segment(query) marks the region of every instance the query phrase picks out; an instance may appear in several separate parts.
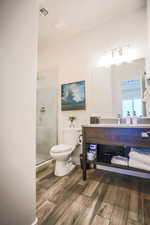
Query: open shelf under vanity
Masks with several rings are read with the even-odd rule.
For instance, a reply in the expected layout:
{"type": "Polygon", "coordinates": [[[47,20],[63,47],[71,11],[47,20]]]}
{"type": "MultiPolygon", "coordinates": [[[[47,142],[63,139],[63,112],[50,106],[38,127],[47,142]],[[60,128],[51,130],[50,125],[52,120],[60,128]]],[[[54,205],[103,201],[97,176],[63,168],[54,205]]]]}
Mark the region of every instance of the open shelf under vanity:
{"type": "MultiPolygon", "coordinates": [[[[108,161],[103,159],[105,158],[100,158],[99,154],[102,152],[102,145],[101,148],[100,147],[99,149],[100,145],[97,145],[96,155],[96,159],[94,160],[87,160],[87,163],[91,164],[91,163],[95,165],[95,166],[97,165],[104,166],[112,168],[116,168],[125,170],[138,171],[136,172],[150,173],[150,171],[138,168],[132,167],[128,165],[123,165],[119,164],[111,163],[111,159],[110,162],[105,162],[108,161]]],[[[118,156],[124,156],[129,158],[128,154],[130,151],[130,147],[128,147],[124,149],[122,153],[120,152],[122,151],[117,151],[118,152],[114,154],[114,156],[120,155],[118,156]]],[[[114,151],[115,153],[116,151],[115,151],[118,146],[114,146],[114,151]]],[[[108,149],[110,148],[108,147],[106,144],[105,149],[109,148],[108,149]]],[[[122,149],[125,148],[121,146],[120,145],[120,149],[122,147],[122,149]]],[[[113,147],[113,146],[111,146],[111,150],[113,147]]],[[[111,155],[113,156],[113,154],[111,155]]],[[[111,152],[112,154],[112,151],[111,152]]]]}

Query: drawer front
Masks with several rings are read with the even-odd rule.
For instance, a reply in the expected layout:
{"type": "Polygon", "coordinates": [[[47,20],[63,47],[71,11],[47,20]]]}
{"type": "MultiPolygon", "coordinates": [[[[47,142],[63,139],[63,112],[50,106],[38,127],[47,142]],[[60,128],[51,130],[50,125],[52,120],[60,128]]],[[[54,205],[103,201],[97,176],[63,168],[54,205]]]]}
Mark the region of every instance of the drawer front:
{"type": "Polygon", "coordinates": [[[89,143],[103,144],[114,145],[122,145],[134,147],[136,146],[137,147],[149,148],[150,150],[150,137],[144,137],[145,134],[147,134],[147,132],[150,132],[150,129],[144,128],[101,128],[85,127],[84,126],[83,131],[84,142],[89,143]]]}

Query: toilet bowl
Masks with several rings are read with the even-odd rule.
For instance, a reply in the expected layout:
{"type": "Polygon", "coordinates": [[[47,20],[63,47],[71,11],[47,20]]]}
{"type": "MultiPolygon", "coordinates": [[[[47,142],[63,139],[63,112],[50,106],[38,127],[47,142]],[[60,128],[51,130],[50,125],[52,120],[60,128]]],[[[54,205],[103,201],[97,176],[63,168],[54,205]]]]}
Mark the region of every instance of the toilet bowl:
{"type": "Polygon", "coordinates": [[[76,147],[78,143],[78,139],[80,135],[80,129],[69,128],[67,129],[63,129],[63,138],[64,144],[62,144],[56,145],[51,148],[50,153],[51,157],[55,160],[55,172],[54,172],[56,176],[62,176],[66,175],[70,172],[75,168],[75,164],[74,164],[70,161],[69,160],[71,155],[76,148],[76,147]]]}
{"type": "Polygon", "coordinates": [[[60,144],[62,145],[57,145],[52,147],[50,153],[51,157],[56,160],[55,167],[55,175],[58,176],[63,176],[69,173],[75,166],[71,165],[72,164],[68,162],[70,156],[73,151],[73,147],[70,145],[66,145],[60,144]]]}

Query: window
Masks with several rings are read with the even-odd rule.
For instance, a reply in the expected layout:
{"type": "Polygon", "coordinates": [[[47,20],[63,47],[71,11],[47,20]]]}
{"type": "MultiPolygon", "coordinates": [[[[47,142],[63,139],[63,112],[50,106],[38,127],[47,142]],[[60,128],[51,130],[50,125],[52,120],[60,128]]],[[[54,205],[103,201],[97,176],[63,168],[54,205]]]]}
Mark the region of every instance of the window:
{"type": "Polygon", "coordinates": [[[130,113],[130,115],[133,115],[133,111],[135,111],[137,116],[142,116],[143,114],[142,102],[141,89],[141,84],[140,79],[133,79],[131,80],[124,80],[122,83],[122,113],[124,118],[125,116],[126,118],[128,110],[130,113]]]}

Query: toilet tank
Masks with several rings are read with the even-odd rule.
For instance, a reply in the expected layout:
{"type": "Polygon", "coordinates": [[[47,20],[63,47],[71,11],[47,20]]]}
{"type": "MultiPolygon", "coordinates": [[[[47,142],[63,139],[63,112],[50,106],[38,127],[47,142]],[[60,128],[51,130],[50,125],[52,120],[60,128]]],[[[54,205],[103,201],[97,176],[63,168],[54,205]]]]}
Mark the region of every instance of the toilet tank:
{"type": "Polygon", "coordinates": [[[63,142],[64,144],[68,144],[74,146],[76,146],[78,143],[79,137],[81,133],[81,129],[79,128],[67,128],[63,129],[63,142]]]}

